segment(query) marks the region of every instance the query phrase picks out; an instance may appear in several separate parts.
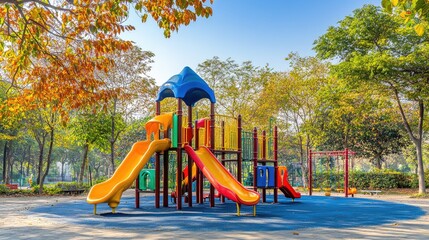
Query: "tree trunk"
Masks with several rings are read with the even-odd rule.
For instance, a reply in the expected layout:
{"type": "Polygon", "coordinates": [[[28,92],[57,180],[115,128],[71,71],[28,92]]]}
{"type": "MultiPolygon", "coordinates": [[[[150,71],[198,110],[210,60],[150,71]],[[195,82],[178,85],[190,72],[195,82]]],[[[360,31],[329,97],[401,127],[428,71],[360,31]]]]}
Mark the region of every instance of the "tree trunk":
{"type": "Polygon", "coordinates": [[[425,178],[424,169],[422,149],[422,142],[421,140],[416,144],[417,156],[418,166],[417,170],[418,174],[419,190],[419,194],[422,194],[426,192],[425,178]]]}
{"type": "Polygon", "coordinates": [[[50,139],[48,152],[47,159],[47,163],[46,170],[43,175],[41,181],[39,191],[40,194],[43,193],[43,183],[45,179],[49,172],[51,163],[52,153],[54,141],[54,128],[51,128],[50,133],[50,139]]]}
{"type": "Polygon", "coordinates": [[[3,165],[2,182],[6,184],[7,184],[6,180],[7,168],[7,164],[8,160],[7,162],[8,148],[8,141],[5,141],[4,149],[3,154],[3,165]]]}
{"type": "Polygon", "coordinates": [[[38,166],[37,179],[37,183],[40,187],[41,183],[42,176],[43,170],[43,164],[44,148],[46,139],[46,135],[43,134],[42,138],[37,141],[39,146],[39,151],[38,166]]]}
{"type": "Polygon", "coordinates": [[[82,163],[80,170],[78,181],[78,183],[82,183],[83,181],[84,174],[86,167],[88,164],[88,157],[89,147],[89,143],[85,143],[84,147],[84,151],[82,163]]]}
{"type": "Polygon", "coordinates": [[[381,170],[382,168],[382,161],[380,156],[376,156],[374,160],[375,160],[375,162],[376,168],[381,170]]]}
{"type": "Polygon", "coordinates": [[[6,183],[12,183],[13,181],[13,165],[14,161],[12,159],[12,145],[10,145],[7,158],[7,167],[6,179],[6,183]]]}
{"type": "Polygon", "coordinates": [[[116,127],[115,120],[117,103],[117,99],[115,97],[113,104],[113,112],[111,118],[111,128],[110,147],[111,151],[110,155],[111,161],[111,165],[112,175],[115,171],[115,160],[114,162],[115,157],[115,153],[114,149],[115,143],[119,134],[120,133],[116,133],[115,135],[116,127]]]}
{"type": "Polygon", "coordinates": [[[27,161],[28,163],[27,162],[26,172],[26,176],[29,176],[30,174],[30,168],[32,160],[31,159],[31,144],[28,145],[27,153],[28,157],[27,161]]]}
{"type": "Polygon", "coordinates": [[[424,169],[422,153],[423,132],[424,114],[424,103],[422,99],[417,100],[419,109],[419,119],[417,131],[418,136],[415,136],[408,121],[403,109],[402,106],[397,89],[393,88],[400,112],[403,121],[408,134],[409,134],[410,138],[414,144],[416,148],[418,172],[419,188],[419,194],[423,194],[426,192],[424,169]]]}
{"type": "Polygon", "coordinates": [[[10,141],[8,146],[8,150],[6,156],[6,168],[5,183],[12,183],[12,179],[13,175],[12,176],[13,166],[13,162],[12,158],[13,152],[13,143],[14,142],[10,141]]]}
{"type": "Polygon", "coordinates": [[[62,159],[61,164],[61,181],[64,181],[65,177],[64,169],[65,163],[65,159],[66,158],[62,159]]]}
{"type": "Polygon", "coordinates": [[[112,124],[111,132],[110,147],[111,151],[110,155],[111,159],[112,172],[116,171],[115,170],[115,165],[114,158],[115,154],[114,150],[115,140],[115,123],[114,114],[111,119],[112,120],[111,124],[112,124]]]}
{"type": "Polygon", "coordinates": [[[116,172],[115,171],[115,152],[114,150],[115,142],[111,141],[110,143],[111,153],[110,155],[111,159],[112,173],[116,172]]]}
{"type": "Polygon", "coordinates": [[[304,167],[305,168],[303,164],[303,156],[304,158],[303,148],[302,139],[299,135],[298,139],[299,151],[299,160],[301,164],[301,170],[302,174],[301,178],[302,178],[301,180],[304,187],[306,186],[305,178],[304,175],[305,171],[304,167]]]}

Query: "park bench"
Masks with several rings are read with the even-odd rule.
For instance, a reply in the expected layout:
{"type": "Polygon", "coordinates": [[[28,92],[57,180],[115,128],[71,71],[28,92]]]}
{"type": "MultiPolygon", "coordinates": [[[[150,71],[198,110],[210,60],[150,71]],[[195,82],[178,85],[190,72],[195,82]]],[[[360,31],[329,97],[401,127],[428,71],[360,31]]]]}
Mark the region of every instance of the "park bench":
{"type": "Polygon", "coordinates": [[[360,192],[365,193],[369,193],[371,195],[375,195],[373,194],[377,195],[379,195],[377,194],[382,192],[379,190],[363,190],[360,192]]]}
{"type": "Polygon", "coordinates": [[[86,190],[82,189],[63,189],[61,192],[64,194],[72,195],[76,195],[81,194],[86,190]]]}
{"type": "Polygon", "coordinates": [[[7,186],[10,190],[14,190],[18,189],[18,184],[6,184],[6,188],[7,186]]]}

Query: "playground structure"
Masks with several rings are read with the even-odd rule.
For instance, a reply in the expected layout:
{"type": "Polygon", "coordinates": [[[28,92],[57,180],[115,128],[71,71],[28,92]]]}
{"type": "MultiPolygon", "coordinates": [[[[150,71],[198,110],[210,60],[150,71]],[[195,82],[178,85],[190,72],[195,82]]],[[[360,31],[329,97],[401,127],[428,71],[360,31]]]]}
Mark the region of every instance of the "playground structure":
{"type": "Polygon", "coordinates": [[[274,202],[277,202],[277,190],[280,189],[286,196],[294,199],[301,197],[287,182],[287,169],[283,167],[279,168],[277,162],[277,126],[267,141],[265,130],[260,137],[255,127],[251,139],[242,136],[241,117],[233,118],[215,115],[215,96],[213,90],[194,72],[186,66],[180,74],[174,76],[161,86],[156,101],[156,116],[146,123],[146,140],[136,143],[110,179],[102,183],[93,186],[88,194],[87,202],[94,205],[94,214],[96,214],[96,204],[107,202],[114,212],[119,203],[123,192],[131,186],[134,181],[136,185],[135,198],[135,205],[137,209],[140,204],[140,171],[155,153],[155,207],[160,208],[161,191],[163,199],[163,207],[168,207],[169,190],[168,183],[169,152],[175,152],[176,170],[175,188],[176,206],[177,210],[182,210],[182,196],[186,194],[188,206],[192,208],[192,182],[196,180],[196,203],[203,203],[204,193],[204,176],[210,183],[209,199],[211,208],[215,206],[215,188],[221,197],[222,202],[227,198],[235,202],[237,207],[237,215],[240,215],[241,205],[253,206],[253,215],[256,215],[256,205],[260,199],[260,194],[256,191],[261,187],[263,201],[266,202],[266,189],[274,188],[274,202]],[[246,161],[250,152],[241,148],[252,149],[253,173],[253,185],[250,189],[242,185],[242,173],[243,153],[246,152],[246,161]],[[193,107],[195,103],[205,98],[210,100],[210,118],[205,118],[193,121],[193,107]],[[161,100],[171,97],[177,98],[177,110],[175,114],[171,113],[161,114],[161,100]],[[235,177],[225,166],[232,163],[236,164],[235,177]],[[183,113],[182,105],[183,101],[187,106],[187,114],[183,113]],[[187,158],[187,166],[183,168],[184,153],[187,158]],[[243,142],[250,143],[253,147],[247,145],[243,146],[243,142]],[[163,178],[161,188],[161,174],[163,178]]]}
{"type": "MultiPolygon", "coordinates": [[[[350,150],[346,148],[345,150],[341,151],[314,151],[310,150],[308,156],[308,173],[309,171],[308,178],[308,184],[309,184],[308,188],[309,194],[311,197],[313,190],[313,161],[316,161],[318,158],[323,157],[336,157],[338,161],[339,156],[340,158],[341,156],[344,161],[344,183],[343,190],[346,198],[350,195],[355,196],[353,195],[357,193],[357,188],[351,188],[349,185],[349,162],[350,156],[356,155],[355,154],[355,152],[351,151],[350,150]]],[[[327,167],[327,169],[329,168],[331,167],[327,167]]]]}

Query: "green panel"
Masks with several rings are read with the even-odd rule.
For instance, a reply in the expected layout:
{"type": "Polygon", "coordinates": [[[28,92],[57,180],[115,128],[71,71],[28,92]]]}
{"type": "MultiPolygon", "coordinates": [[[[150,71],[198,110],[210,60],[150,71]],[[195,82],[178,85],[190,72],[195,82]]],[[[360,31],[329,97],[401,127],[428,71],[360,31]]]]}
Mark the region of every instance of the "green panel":
{"type": "Polygon", "coordinates": [[[253,158],[253,133],[251,132],[242,131],[242,157],[243,161],[250,160],[254,159],[253,158]]]}
{"type": "Polygon", "coordinates": [[[155,189],[155,169],[144,169],[140,171],[139,180],[139,186],[140,190],[147,191],[154,191],[155,189]]]}
{"type": "Polygon", "coordinates": [[[173,148],[177,148],[178,142],[178,117],[175,113],[173,116],[173,122],[172,137],[171,142],[172,140],[172,146],[173,148]]]}

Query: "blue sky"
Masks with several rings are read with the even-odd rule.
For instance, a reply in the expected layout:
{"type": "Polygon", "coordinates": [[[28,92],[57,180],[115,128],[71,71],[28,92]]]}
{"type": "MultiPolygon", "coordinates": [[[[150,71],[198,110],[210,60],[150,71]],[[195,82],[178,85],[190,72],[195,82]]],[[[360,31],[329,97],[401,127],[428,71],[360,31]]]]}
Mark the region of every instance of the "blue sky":
{"type": "Polygon", "coordinates": [[[217,56],[224,60],[230,57],[238,63],[249,60],[256,66],[262,67],[267,64],[276,71],[284,71],[288,69],[288,63],[283,59],[291,52],[297,52],[302,56],[313,56],[313,42],[326,31],[329,26],[335,25],[347,15],[351,15],[353,10],[367,4],[380,5],[381,0],[265,0],[214,0],[213,9],[213,16],[207,19],[201,18],[187,26],[183,26],[178,32],[174,32],[169,39],[164,38],[163,32],[152,19],[143,24],[137,16],[131,16],[129,20],[131,24],[135,26],[137,30],[122,34],[123,38],[133,41],[144,50],[154,51],[155,56],[150,75],[155,78],[158,85],[162,84],[172,76],[178,73],[186,66],[196,69],[199,63],[217,56]]]}

